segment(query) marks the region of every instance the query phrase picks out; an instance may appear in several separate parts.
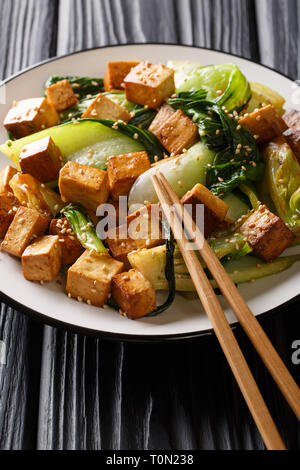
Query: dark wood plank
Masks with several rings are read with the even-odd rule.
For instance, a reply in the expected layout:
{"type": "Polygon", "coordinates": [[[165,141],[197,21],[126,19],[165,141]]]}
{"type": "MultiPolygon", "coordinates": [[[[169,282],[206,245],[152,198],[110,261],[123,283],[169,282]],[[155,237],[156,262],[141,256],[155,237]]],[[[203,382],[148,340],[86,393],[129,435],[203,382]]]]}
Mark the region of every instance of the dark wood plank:
{"type": "Polygon", "coordinates": [[[262,63],[271,66],[295,79],[299,79],[300,69],[300,28],[299,24],[300,14],[300,5],[298,0],[256,0],[256,11],[259,36],[260,54],[262,63]]]}
{"type": "MultiPolygon", "coordinates": [[[[37,426],[39,406],[39,389],[43,326],[34,322],[20,313],[6,307],[2,303],[0,317],[0,340],[6,344],[6,364],[0,366],[0,449],[32,449],[36,447],[37,426]]],[[[53,54],[56,47],[57,2],[52,0],[40,0],[36,2],[32,0],[0,0],[0,77],[4,78],[36,62],[49,57],[53,54]]]]}

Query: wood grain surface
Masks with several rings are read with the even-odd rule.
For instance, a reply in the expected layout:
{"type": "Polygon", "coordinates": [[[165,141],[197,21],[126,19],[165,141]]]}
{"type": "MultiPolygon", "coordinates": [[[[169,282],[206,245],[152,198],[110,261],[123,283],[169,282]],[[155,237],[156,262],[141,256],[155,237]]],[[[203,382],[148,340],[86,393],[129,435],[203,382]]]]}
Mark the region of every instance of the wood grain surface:
{"type": "MultiPolygon", "coordinates": [[[[0,365],[0,449],[263,449],[263,444],[214,336],[177,344],[145,345],[125,344],[84,337],[39,324],[2,304],[0,318],[0,340],[5,341],[7,352],[6,365],[0,365]]],[[[96,46],[132,42],[169,42],[211,47],[238,54],[275,67],[297,79],[299,74],[299,35],[300,5],[296,0],[43,0],[0,0],[0,78],[5,78],[27,66],[46,58],[96,46]]],[[[236,335],[288,448],[300,449],[300,427],[242,332],[238,330],[236,335]]],[[[262,324],[295,378],[300,384],[300,367],[291,363],[291,343],[300,337],[298,302],[263,320],[262,324]]]]}

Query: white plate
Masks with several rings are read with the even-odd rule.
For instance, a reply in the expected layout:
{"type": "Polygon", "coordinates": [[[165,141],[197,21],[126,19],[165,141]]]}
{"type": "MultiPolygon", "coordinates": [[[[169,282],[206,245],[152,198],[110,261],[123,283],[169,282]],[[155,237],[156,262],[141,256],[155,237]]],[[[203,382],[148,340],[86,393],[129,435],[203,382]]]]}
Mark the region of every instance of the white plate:
{"type": "MultiPolygon", "coordinates": [[[[199,301],[188,301],[179,294],[170,310],[157,317],[131,321],[121,316],[115,311],[101,309],[82,304],[67,298],[58,284],[54,283],[43,286],[23,280],[20,261],[0,252],[0,273],[2,298],[20,310],[38,316],[45,323],[63,324],[76,330],[84,329],[94,333],[122,339],[141,340],[156,340],[184,338],[195,336],[211,331],[211,325],[203,311],[199,301]]],[[[165,62],[169,60],[188,60],[198,62],[204,65],[234,62],[240,67],[249,80],[256,81],[269,85],[280,93],[287,99],[288,105],[295,107],[293,98],[297,98],[293,81],[270,69],[244,59],[215,51],[184,46],[154,45],[130,45],[102,48],[81,52],[40,64],[6,81],[6,104],[0,104],[0,122],[2,122],[13,101],[42,95],[44,81],[52,74],[70,74],[103,77],[107,62],[117,60],[148,60],[154,62],[165,62]]],[[[267,312],[291,300],[299,295],[300,277],[299,264],[295,264],[291,269],[275,276],[258,281],[253,284],[244,284],[239,288],[256,316],[267,312]]],[[[236,319],[228,308],[226,312],[231,323],[235,323],[236,319]]],[[[1,154],[0,169],[10,162],[1,154]]],[[[5,131],[1,126],[0,141],[8,140],[5,131]]],[[[0,87],[0,102],[3,94],[0,87]]],[[[221,300],[225,310],[227,304],[221,300]]],[[[290,253],[298,252],[294,248],[290,253]]]]}

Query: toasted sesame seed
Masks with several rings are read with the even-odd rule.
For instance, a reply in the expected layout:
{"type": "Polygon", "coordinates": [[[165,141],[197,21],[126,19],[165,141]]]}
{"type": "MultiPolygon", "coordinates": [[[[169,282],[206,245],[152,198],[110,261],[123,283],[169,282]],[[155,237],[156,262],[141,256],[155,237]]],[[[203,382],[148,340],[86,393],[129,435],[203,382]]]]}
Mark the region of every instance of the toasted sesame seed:
{"type": "Polygon", "coordinates": [[[78,302],[81,302],[79,303],[83,302],[83,298],[79,296],[77,298],[78,302]]]}
{"type": "Polygon", "coordinates": [[[71,293],[68,293],[68,298],[71,299],[72,297],[71,293]]]}

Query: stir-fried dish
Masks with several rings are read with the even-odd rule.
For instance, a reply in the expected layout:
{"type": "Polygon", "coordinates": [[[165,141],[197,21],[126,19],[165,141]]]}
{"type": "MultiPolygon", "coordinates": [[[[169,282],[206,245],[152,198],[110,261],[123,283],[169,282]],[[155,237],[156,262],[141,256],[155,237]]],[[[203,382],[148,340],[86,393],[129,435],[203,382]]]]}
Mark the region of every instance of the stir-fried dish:
{"type": "Polygon", "coordinates": [[[25,280],[43,283],[57,280],[69,298],[98,307],[113,307],[132,320],[160,314],[171,306],[177,292],[190,293],[195,290],[183,258],[164,217],[151,181],[153,174],[159,170],[166,178],[193,216],[212,248],[236,284],[250,282],[285,271],[300,259],[300,255],[281,256],[285,249],[298,243],[300,238],[300,111],[294,110],[284,111],[285,100],[268,86],[249,82],[235,64],[203,66],[188,62],[170,62],[166,65],[144,62],[121,61],[108,63],[105,79],[71,76],[51,76],[46,83],[44,96],[14,102],[3,123],[10,139],[0,147],[0,151],[11,159],[12,164],[0,172],[0,234],[2,251],[20,259],[25,280]],[[157,293],[160,289],[168,292],[164,305],[157,305],[157,293]]]}

